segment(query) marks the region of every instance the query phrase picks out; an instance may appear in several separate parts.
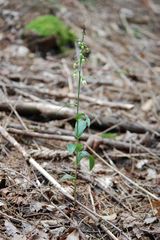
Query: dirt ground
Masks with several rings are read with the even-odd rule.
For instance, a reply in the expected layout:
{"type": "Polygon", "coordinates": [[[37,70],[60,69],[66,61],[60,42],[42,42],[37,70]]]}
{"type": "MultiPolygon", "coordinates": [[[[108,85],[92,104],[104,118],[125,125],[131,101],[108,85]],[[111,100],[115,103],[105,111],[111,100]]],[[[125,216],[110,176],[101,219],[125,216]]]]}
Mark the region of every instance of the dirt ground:
{"type": "Polygon", "coordinates": [[[29,240],[40,239],[78,240],[76,239],[160,240],[160,234],[160,117],[160,4],[159,0],[151,2],[136,0],[100,0],[96,1],[60,0],[37,0],[31,1],[11,0],[0,0],[0,136],[0,239],[29,240]],[[44,59],[38,53],[31,53],[22,37],[24,25],[33,18],[45,14],[55,14],[76,32],[77,36],[81,37],[81,27],[85,25],[86,29],[85,40],[91,51],[84,69],[84,73],[87,83],[81,90],[81,97],[80,108],[91,117],[91,127],[85,133],[81,140],[95,157],[96,164],[92,171],[88,171],[88,163],[83,159],[78,170],[77,189],[77,204],[73,199],[73,182],[68,180],[62,181],[63,176],[74,172],[74,156],[69,155],[66,149],[68,143],[74,143],[74,119],[76,96],[77,83],[72,77],[75,58],[75,49],[70,50],[64,54],[54,55],[50,54],[44,59]],[[41,169],[37,168],[38,163],[53,179],[47,179],[41,169]]]}

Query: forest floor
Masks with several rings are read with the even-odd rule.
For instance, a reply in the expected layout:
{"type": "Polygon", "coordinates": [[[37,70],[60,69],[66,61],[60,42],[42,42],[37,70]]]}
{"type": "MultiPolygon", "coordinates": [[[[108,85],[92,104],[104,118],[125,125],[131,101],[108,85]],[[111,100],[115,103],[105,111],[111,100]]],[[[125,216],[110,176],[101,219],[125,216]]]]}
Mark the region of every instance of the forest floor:
{"type": "Polygon", "coordinates": [[[136,0],[90,1],[65,0],[57,1],[42,1],[0,0],[0,7],[0,110],[0,239],[30,240],[41,239],[78,240],[76,239],[160,240],[160,117],[160,15],[158,2],[156,8],[150,8],[141,1],[136,0]],[[74,157],[69,155],[66,149],[67,143],[74,143],[74,107],[69,107],[76,102],[76,81],[72,79],[73,67],[75,53],[74,49],[65,54],[55,55],[48,55],[45,60],[37,53],[30,52],[21,38],[22,31],[25,23],[39,15],[53,13],[59,17],[75,31],[80,38],[83,24],[86,28],[85,40],[92,51],[84,68],[84,74],[88,83],[82,88],[80,108],[91,116],[91,127],[86,132],[81,140],[95,157],[96,164],[92,172],[88,171],[88,164],[84,159],[80,164],[77,183],[77,204],[73,200],[73,183],[68,180],[62,181],[63,176],[74,172],[74,157]],[[38,162],[52,177],[51,181],[47,180],[36,166],[38,162]]]}

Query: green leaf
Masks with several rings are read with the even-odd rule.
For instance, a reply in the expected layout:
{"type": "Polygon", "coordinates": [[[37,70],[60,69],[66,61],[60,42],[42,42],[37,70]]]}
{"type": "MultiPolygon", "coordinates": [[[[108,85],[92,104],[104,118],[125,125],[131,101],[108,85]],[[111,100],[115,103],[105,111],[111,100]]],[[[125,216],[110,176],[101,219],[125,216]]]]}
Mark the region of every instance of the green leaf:
{"type": "Polygon", "coordinates": [[[79,143],[76,143],[78,144],[74,144],[76,145],[76,149],[75,150],[76,152],[80,152],[83,148],[83,144],[79,143]]]}
{"type": "Polygon", "coordinates": [[[85,115],[82,111],[81,113],[76,114],[75,118],[76,120],[83,119],[84,120],[85,115]]]}
{"type": "Polygon", "coordinates": [[[86,123],[86,121],[81,119],[78,119],[75,125],[75,136],[78,140],[80,138],[87,126],[86,123]]]}
{"type": "Polygon", "coordinates": [[[83,148],[83,144],[79,143],[75,143],[77,144],[69,144],[67,145],[67,149],[69,153],[69,154],[73,154],[75,152],[80,152],[83,148]]]}
{"type": "Polygon", "coordinates": [[[73,154],[75,152],[76,148],[76,144],[69,144],[67,145],[67,149],[69,153],[69,154],[73,154]]]}
{"type": "Polygon", "coordinates": [[[103,138],[115,139],[117,136],[117,135],[118,134],[109,132],[107,133],[102,133],[101,136],[103,138]]]}
{"type": "Polygon", "coordinates": [[[72,181],[75,180],[75,176],[73,176],[69,174],[65,174],[61,179],[61,181],[70,180],[72,181]]]}
{"type": "Polygon", "coordinates": [[[76,161],[78,165],[82,159],[85,158],[89,158],[90,155],[89,154],[87,151],[81,151],[80,153],[79,151],[76,161]]]}
{"type": "Polygon", "coordinates": [[[89,128],[90,126],[90,119],[86,114],[86,123],[89,128]]]}
{"type": "Polygon", "coordinates": [[[88,159],[89,161],[89,170],[91,171],[93,168],[95,164],[95,159],[91,154],[88,159]]]}

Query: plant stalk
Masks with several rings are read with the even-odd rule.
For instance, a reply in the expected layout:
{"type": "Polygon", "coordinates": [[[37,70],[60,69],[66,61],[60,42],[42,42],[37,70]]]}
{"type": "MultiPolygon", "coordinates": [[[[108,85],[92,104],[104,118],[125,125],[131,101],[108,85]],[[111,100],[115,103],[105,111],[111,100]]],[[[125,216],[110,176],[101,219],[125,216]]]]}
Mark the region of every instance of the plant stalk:
{"type": "MultiPolygon", "coordinates": [[[[82,64],[81,59],[79,63],[78,78],[78,82],[77,97],[77,115],[79,114],[80,102],[80,96],[81,80],[81,72],[82,64]]],[[[77,161],[78,155],[78,151],[76,154],[75,172],[74,188],[74,200],[76,204],[77,198],[77,182],[78,168],[77,161]]],[[[77,131],[78,133],[79,125],[78,120],[77,122],[77,131]]],[[[76,143],[79,144],[79,140],[80,139],[76,138],[76,143]]]]}
{"type": "MultiPolygon", "coordinates": [[[[79,57],[78,62],[78,80],[77,97],[77,105],[76,105],[77,107],[76,112],[78,117],[80,106],[80,93],[81,87],[82,71],[82,63],[81,48],[79,54],[78,59],[79,57]]],[[[74,201],[76,205],[77,197],[77,184],[78,168],[77,160],[78,158],[78,151],[76,154],[75,172],[74,189],[74,201]]],[[[82,38],[81,42],[83,42],[84,41],[85,29],[83,29],[82,38]]],[[[77,132],[80,132],[78,131],[79,129],[79,121],[77,121],[77,132]]],[[[76,143],[79,144],[79,138],[76,138],[76,143]]]]}

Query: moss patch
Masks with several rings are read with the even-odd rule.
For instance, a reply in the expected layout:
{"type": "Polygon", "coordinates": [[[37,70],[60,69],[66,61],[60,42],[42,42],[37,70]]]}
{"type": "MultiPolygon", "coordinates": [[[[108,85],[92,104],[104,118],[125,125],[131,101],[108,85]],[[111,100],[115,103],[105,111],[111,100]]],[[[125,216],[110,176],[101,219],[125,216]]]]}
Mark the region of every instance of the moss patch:
{"type": "Polygon", "coordinates": [[[28,30],[36,34],[40,37],[49,37],[53,36],[57,38],[57,43],[61,51],[62,50],[68,46],[74,46],[74,43],[76,39],[76,35],[70,30],[68,26],[66,26],[64,22],[59,19],[58,17],[50,15],[43,15],[45,16],[40,16],[33,20],[25,26],[25,30],[28,30]]]}

